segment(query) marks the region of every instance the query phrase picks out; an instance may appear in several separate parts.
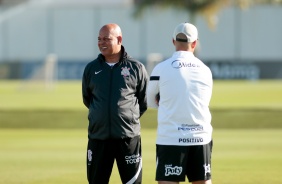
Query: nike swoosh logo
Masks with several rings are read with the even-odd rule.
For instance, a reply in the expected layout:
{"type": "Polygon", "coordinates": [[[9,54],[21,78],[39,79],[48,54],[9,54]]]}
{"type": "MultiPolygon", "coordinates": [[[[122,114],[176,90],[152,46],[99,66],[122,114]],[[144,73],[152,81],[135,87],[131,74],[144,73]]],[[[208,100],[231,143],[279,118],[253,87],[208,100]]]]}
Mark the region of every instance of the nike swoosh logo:
{"type": "Polygon", "coordinates": [[[101,72],[102,70],[98,71],[96,72],[95,70],[95,74],[97,74],[101,72]]]}

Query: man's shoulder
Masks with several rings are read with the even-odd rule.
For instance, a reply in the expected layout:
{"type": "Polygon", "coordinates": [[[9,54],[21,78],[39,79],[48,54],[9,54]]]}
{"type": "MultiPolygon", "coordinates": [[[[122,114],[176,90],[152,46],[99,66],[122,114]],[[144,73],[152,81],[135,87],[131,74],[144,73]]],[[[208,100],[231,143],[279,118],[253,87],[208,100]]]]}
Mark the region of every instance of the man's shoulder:
{"type": "Polygon", "coordinates": [[[93,60],[88,62],[86,66],[90,66],[95,65],[101,62],[102,60],[102,58],[99,54],[97,58],[93,60]]]}
{"type": "Polygon", "coordinates": [[[143,67],[144,65],[142,62],[130,56],[129,55],[126,59],[126,62],[132,63],[130,64],[138,67],[143,67]]]}
{"type": "Polygon", "coordinates": [[[87,72],[91,70],[96,67],[98,67],[99,63],[100,65],[101,59],[102,58],[97,57],[97,58],[87,63],[85,67],[85,72],[87,72]]]}
{"type": "Polygon", "coordinates": [[[202,68],[206,70],[210,70],[210,68],[205,64],[207,63],[204,63],[201,59],[194,57],[197,59],[197,63],[199,63],[202,67],[202,68]]]}
{"type": "Polygon", "coordinates": [[[171,63],[175,60],[173,59],[175,58],[171,57],[166,59],[162,61],[160,61],[160,62],[156,64],[155,68],[165,68],[171,66],[171,63]]]}
{"type": "Polygon", "coordinates": [[[137,64],[138,64],[142,62],[138,60],[139,59],[133,58],[134,57],[128,55],[126,59],[128,62],[136,63],[137,64]]]}

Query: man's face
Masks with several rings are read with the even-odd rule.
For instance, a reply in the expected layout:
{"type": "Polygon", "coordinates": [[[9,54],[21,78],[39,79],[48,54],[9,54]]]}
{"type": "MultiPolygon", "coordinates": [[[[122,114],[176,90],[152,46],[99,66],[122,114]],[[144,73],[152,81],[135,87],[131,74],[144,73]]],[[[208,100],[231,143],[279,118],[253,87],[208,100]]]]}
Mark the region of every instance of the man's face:
{"type": "Polygon", "coordinates": [[[120,50],[121,44],[119,40],[119,37],[114,34],[113,31],[108,30],[108,29],[105,28],[100,30],[98,38],[98,46],[101,53],[103,55],[106,57],[108,57],[118,53],[120,50]]]}

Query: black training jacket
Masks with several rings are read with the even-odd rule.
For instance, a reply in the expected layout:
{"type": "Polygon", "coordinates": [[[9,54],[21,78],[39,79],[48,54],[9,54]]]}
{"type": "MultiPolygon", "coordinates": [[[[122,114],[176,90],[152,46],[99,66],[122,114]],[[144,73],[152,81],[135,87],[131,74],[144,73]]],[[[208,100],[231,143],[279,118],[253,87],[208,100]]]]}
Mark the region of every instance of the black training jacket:
{"type": "Polygon", "coordinates": [[[146,94],[146,90],[148,79],[147,73],[143,64],[127,55],[122,45],[122,55],[118,63],[111,67],[106,63],[103,55],[99,54],[95,60],[87,64],[84,70],[82,82],[82,89],[83,101],[85,105],[89,110],[88,117],[89,122],[88,131],[88,139],[97,139],[101,140],[134,137],[140,134],[140,117],[147,109],[146,94]]]}

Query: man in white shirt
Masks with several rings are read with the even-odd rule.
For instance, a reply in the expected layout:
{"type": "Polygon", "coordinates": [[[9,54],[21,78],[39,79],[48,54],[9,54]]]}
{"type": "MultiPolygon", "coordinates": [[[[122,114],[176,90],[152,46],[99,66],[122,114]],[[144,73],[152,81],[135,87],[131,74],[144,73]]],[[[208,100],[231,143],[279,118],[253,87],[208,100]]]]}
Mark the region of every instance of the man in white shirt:
{"type": "Polygon", "coordinates": [[[156,179],[159,184],[177,184],[182,181],[185,181],[185,176],[193,184],[211,184],[211,165],[212,137],[211,114],[209,109],[209,105],[212,94],[213,79],[210,69],[200,60],[193,55],[197,44],[198,36],[198,32],[196,27],[189,23],[181,23],[175,28],[172,40],[176,50],[170,58],[160,63],[153,69],[147,89],[147,102],[149,107],[158,108],[158,127],[156,144],[157,150],[157,160],[156,179]]]}

